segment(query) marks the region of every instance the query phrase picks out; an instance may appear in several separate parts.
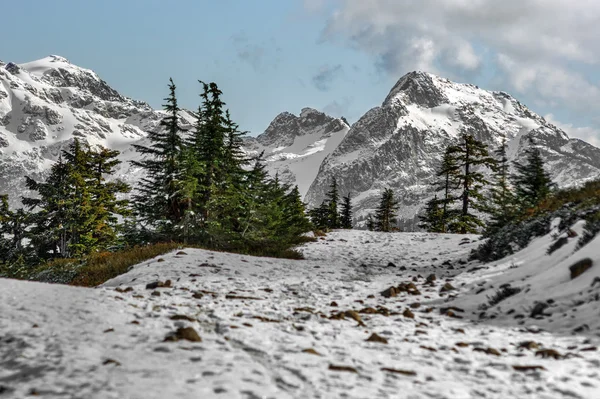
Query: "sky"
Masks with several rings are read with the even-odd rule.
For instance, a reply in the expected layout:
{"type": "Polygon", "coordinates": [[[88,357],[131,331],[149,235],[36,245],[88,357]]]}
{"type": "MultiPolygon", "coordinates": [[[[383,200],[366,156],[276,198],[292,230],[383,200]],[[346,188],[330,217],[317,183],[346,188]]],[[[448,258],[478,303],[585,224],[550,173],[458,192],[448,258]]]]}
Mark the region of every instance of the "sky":
{"type": "Polygon", "coordinates": [[[297,114],[305,107],[312,107],[338,117],[343,116],[353,123],[371,108],[380,105],[397,80],[410,71],[423,70],[460,82],[472,83],[486,89],[506,91],[571,135],[600,146],[600,115],[596,111],[600,106],[600,1],[594,0],[420,0],[177,0],[167,2],[162,0],[30,0],[6,2],[2,6],[3,20],[0,60],[21,63],[31,61],[53,54],[64,56],[75,64],[92,70],[122,94],[160,107],[167,92],[168,79],[172,77],[177,85],[179,101],[184,108],[196,109],[199,103],[200,80],[219,84],[234,121],[253,135],[262,133],[278,113],[285,111],[297,114]]]}

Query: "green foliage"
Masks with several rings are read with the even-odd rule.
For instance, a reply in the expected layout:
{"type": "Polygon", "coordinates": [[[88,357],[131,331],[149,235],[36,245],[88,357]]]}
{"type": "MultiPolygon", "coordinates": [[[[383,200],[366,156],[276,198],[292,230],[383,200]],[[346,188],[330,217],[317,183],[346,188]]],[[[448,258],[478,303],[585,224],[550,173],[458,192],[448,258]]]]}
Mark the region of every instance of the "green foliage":
{"type": "Polygon", "coordinates": [[[380,202],[375,214],[375,228],[377,231],[388,232],[392,231],[397,222],[396,217],[398,209],[398,201],[394,197],[393,191],[389,188],[386,188],[383,193],[380,202]]]}
{"type": "Polygon", "coordinates": [[[114,173],[114,168],[120,163],[116,159],[118,152],[104,149],[94,150],[75,139],[68,148],[63,150],[60,158],[51,168],[49,177],[43,182],[37,182],[26,176],[26,184],[29,189],[38,192],[38,198],[23,198],[22,202],[30,211],[38,210],[28,216],[30,227],[27,231],[27,236],[31,241],[29,245],[35,250],[37,258],[46,259],[57,257],[67,258],[76,257],[109,248],[116,242],[117,217],[127,215],[127,201],[117,200],[117,195],[129,192],[129,186],[118,180],[107,182],[105,177],[114,173]]]}
{"type": "Polygon", "coordinates": [[[184,143],[178,115],[180,111],[176,96],[176,87],[171,78],[169,86],[170,94],[165,100],[164,109],[167,115],[160,122],[161,129],[148,132],[147,138],[150,146],[132,145],[143,158],[138,161],[132,161],[133,165],[144,170],[145,175],[138,184],[136,193],[132,198],[132,202],[137,221],[146,229],[155,234],[154,240],[161,240],[174,234],[175,226],[182,221],[185,205],[185,194],[189,188],[183,169],[183,163],[191,161],[193,155],[183,152],[184,143]]]}
{"type": "Polygon", "coordinates": [[[515,218],[517,210],[515,206],[516,198],[510,186],[509,162],[507,156],[507,147],[506,142],[504,139],[501,145],[494,152],[497,158],[497,166],[494,173],[492,186],[490,190],[488,204],[488,211],[490,218],[485,230],[485,235],[489,235],[493,233],[509,223],[515,218]]]}
{"type": "Polygon", "coordinates": [[[459,188],[460,182],[458,178],[459,174],[459,168],[452,152],[452,147],[448,147],[444,154],[436,176],[440,179],[433,184],[437,192],[442,190],[443,194],[438,203],[441,211],[440,216],[441,220],[438,222],[430,221],[430,227],[434,225],[439,226],[435,229],[443,233],[448,231],[448,224],[452,219],[453,212],[450,211],[453,205],[459,198],[454,192],[459,188]]]}
{"type": "Polygon", "coordinates": [[[447,229],[451,232],[457,232],[462,234],[471,233],[478,233],[484,224],[480,217],[473,213],[472,210],[483,212],[487,211],[486,202],[482,190],[488,183],[481,169],[486,167],[494,170],[496,166],[496,160],[489,155],[487,148],[483,143],[477,140],[472,135],[462,134],[460,145],[452,146],[448,149],[449,156],[452,156],[458,168],[459,172],[455,177],[460,183],[462,192],[459,198],[462,203],[462,208],[450,222],[447,229]]]}
{"type": "Polygon", "coordinates": [[[342,201],[342,209],[340,217],[340,228],[345,229],[353,229],[352,216],[352,211],[351,194],[349,193],[343,197],[342,201]]]}
{"type": "Polygon", "coordinates": [[[519,208],[522,214],[536,207],[545,200],[549,198],[555,186],[550,177],[549,173],[544,170],[544,163],[539,148],[535,146],[533,139],[529,138],[529,146],[525,152],[525,163],[515,163],[516,173],[513,177],[513,183],[515,187],[515,193],[519,208]]]}
{"type": "Polygon", "coordinates": [[[339,198],[339,194],[338,190],[337,181],[335,177],[334,177],[330,186],[330,191],[326,195],[326,201],[328,205],[328,212],[327,216],[328,220],[328,229],[336,229],[341,227],[339,211],[338,212],[339,198]]]}
{"type": "Polygon", "coordinates": [[[600,211],[589,214],[586,218],[586,223],[584,227],[584,232],[577,244],[577,250],[583,247],[595,238],[600,231],[600,211]]]}
{"type": "Polygon", "coordinates": [[[437,196],[429,200],[426,204],[423,215],[419,215],[420,222],[418,227],[425,230],[429,232],[442,233],[445,231],[444,220],[445,220],[444,209],[439,205],[444,202],[440,200],[439,200],[437,196]]]}

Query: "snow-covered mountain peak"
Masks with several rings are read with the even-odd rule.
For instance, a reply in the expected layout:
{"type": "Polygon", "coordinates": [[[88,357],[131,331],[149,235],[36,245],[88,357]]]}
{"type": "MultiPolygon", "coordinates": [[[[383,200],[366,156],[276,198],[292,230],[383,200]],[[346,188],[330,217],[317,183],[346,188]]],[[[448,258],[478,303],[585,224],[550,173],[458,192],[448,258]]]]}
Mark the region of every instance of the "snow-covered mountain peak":
{"type": "Polygon", "coordinates": [[[299,116],[286,112],[279,114],[271,123],[264,133],[255,138],[250,138],[246,140],[245,148],[249,154],[257,154],[264,151],[268,170],[273,174],[278,172],[280,179],[284,182],[298,185],[301,195],[305,194],[316,175],[322,162],[330,153],[334,151],[345,136],[349,129],[348,125],[344,120],[332,117],[322,112],[312,108],[303,108],[299,116]]]}
{"type": "Polygon", "coordinates": [[[433,195],[431,183],[443,152],[464,133],[470,134],[494,149],[506,138],[508,145],[508,155],[511,161],[522,157],[531,137],[540,148],[555,182],[562,187],[576,185],[600,176],[600,149],[578,140],[570,139],[565,132],[545,120],[505,92],[488,91],[471,84],[456,83],[429,73],[415,71],[405,75],[398,80],[380,107],[373,108],[355,123],[338,147],[324,162],[306,197],[311,206],[318,206],[323,199],[332,178],[336,176],[341,193],[355,192],[356,216],[361,219],[377,206],[377,199],[384,188],[391,187],[400,199],[403,228],[415,229],[415,218],[425,200],[433,195]]]}

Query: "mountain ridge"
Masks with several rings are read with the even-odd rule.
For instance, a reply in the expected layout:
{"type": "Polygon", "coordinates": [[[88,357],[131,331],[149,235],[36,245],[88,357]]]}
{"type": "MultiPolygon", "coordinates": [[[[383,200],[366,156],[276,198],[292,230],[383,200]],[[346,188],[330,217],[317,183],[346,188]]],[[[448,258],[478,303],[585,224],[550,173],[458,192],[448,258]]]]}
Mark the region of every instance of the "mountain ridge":
{"type": "MultiPolygon", "coordinates": [[[[359,225],[376,206],[381,191],[387,187],[393,188],[401,201],[400,224],[404,229],[415,230],[416,216],[425,200],[433,195],[430,184],[443,151],[463,133],[469,133],[491,146],[497,146],[504,136],[507,140],[510,160],[519,159],[528,144],[528,138],[533,137],[540,148],[553,177],[560,186],[577,185],[600,175],[600,150],[582,140],[569,138],[566,133],[529,109],[506,92],[485,90],[471,84],[457,83],[427,72],[412,71],[399,78],[380,105],[368,111],[351,126],[342,118],[335,118],[313,108],[303,108],[297,116],[289,111],[278,114],[261,135],[245,138],[244,149],[250,157],[263,154],[268,172],[279,175],[282,182],[297,185],[310,207],[318,206],[324,197],[332,177],[336,176],[342,194],[352,193],[359,225]]],[[[64,145],[75,137],[121,151],[122,164],[117,176],[134,183],[141,172],[126,162],[138,156],[130,144],[143,142],[147,132],[158,129],[163,113],[144,102],[123,96],[104,81],[92,70],[73,65],[64,57],[53,55],[36,61],[20,64],[0,63],[0,186],[11,195],[11,204],[18,204],[18,196],[25,192],[22,177],[27,174],[35,178],[43,176],[64,145]]],[[[194,115],[185,109],[180,115],[180,122],[187,130],[193,126],[194,115]]]]}

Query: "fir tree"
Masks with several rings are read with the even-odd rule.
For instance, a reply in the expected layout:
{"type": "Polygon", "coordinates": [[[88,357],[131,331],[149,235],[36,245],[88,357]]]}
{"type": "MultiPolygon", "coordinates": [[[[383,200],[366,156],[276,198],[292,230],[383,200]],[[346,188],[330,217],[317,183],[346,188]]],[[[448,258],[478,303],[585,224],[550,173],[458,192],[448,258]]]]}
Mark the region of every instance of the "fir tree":
{"type": "Polygon", "coordinates": [[[521,211],[524,212],[535,207],[549,197],[555,185],[552,181],[549,173],[544,170],[544,163],[539,148],[535,146],[533,138],[529,137],[529,147],[525,151],[525,163],[515,162],[516,173],[513,177],[515,189],[515,195],[521,211]]]}
{"type": "Polygon", "coordinates": [[[496,163],[494,158],[489,155],[487,148],[483,143],[477,140],[471,135],[463,134],[459,145],[450,147],[448,151],[450,155],[454,158],[459,168],[460,174],[456,177],[460,182],[462,192],[460,196],[462,207],[456,218],[449,226],[449,230],[462,234],[471,233],[477,233],[479,229],[484,226],[484,222],[476,215],[472,213],[472,210],[481,211],[486,211],[485,199],[482,193],[484,186],[488,184],[480,168],[485,167],[494,169],[496,163]]]}
{"type": "Polygon", "coordinates": [[[490,219],[486,227],[486,234],[488,235],[501,228],[513,220],[515,213],[515,198],[510,186],[509,162],[507,155],[507,147],[506,140],[503,139],[501,145],[493,152],[497,158],[497,166],[494,175],[493,183],[489,197],[489,209],[490,219]]]}
{"type": "Polygon", "coordinates": [[[143,156],[141,161],[132,161],[133,165],[142,168],[146,175],[141,180],[137,188],[137,192],[133,197],[133,203],[137,219],[159,233],[171,234],[174,228],[182,219],[185,203],[182,193],[184,179],[182,166],[183,148],[182,130],[178,121],[179,108],[176,96],[176,87],[171,78],[169,87],[170,93],[166,100],[164,107],[167,114],[161,121],[160,126],[164,129],[149,132],[147,137],[150,142],[150,146],[134,145],[135,150],[143,156]]]}
{"type": "Polygon", "coordinates": [[[335,177],[334,177],[330,186],[330,190],[326,195],[326,201],[328,209],[327,219],[328,219],[327,227],[330,229],[335,229],[340,228],[340,217],[338,208],[339,202],[339,194],[338,190],[337,181],[335,177]]]}
{"type": "Polygon", "coordinates": [[[420,223],[418,227],[425,230],[429,232],[442,233],[445,231],[444,220],[444,209],[439,207],[441,202],[436,196],[427,202],[424,210],[424,214],[419,216],[420,223]]]}
{"type": "Polygon", "coordinates": [[[20,260],[24,261],[27,254],[26,242],[29,237],[27,231],[31,223],[31,215],[22,208],[12,212],[9,208],[7,195],[0,195],[0,264],[5,263],[11,264],[20,260]]]}
{"type": "Polygon", "coordinates": [[[375,227],[375,222],[371,214],[369,214],[367,218],[366,225],[367,229],[370,231],[374,231],[376,226],[375,227]]]}
{"type": "Polygon", "coordinates": [[[330,209],[328,203],[324,200],[319,207],[311,209],[309,212],[309,216],[312,223],[317,230],[326,230],[328,227],[330,222],[329,215],[330,209]]]}
{"type": "Polygon", "coordinates": [[[452,205],[459,199],[453,192],[460,187],[459,174],[459,167],[452,151],[452,147],[448,147],[444,154],[438,171],[436,175],[440,180],[435,183],[436,191],[443,191],[442,197],[438,202],[441,212],[439,224],[440,232],[448,232],[448,225],[452,220],[456,213],[451,210],[452,205]]]}
{"type": "Polygon", "coordinates": [[[340,228],[345,229],[352,229],[352,213],[351,194],[349,193],[343,197],[342,208],[340,220],[340,228]]]}
{"type": "Polygon", "coordinates": [[[393,191],[389,188],[384,190],[381,198],[379,206],[376,211],[375,218],[376,219],[375,226],[377,231],[390,232],[396,223],[396,215],[398,208],[398,201],[394,197],[393,191]]]}

